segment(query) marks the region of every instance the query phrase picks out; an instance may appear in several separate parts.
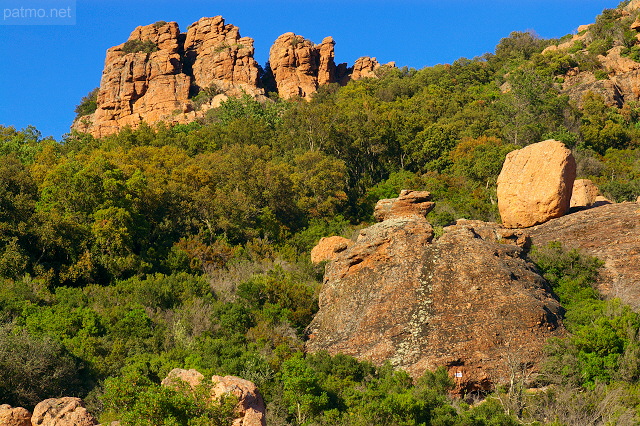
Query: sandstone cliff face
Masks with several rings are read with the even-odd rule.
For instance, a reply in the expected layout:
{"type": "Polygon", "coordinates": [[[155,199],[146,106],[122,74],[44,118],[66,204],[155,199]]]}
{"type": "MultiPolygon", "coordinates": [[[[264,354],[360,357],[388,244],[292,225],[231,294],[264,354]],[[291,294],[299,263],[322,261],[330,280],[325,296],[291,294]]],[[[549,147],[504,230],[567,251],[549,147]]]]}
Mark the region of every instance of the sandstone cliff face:
{"type": "Polygon", "coordinates": [[[381,364],[388,360],[395,366],[405,369],[414,377],[419,377],[425,370],[445,366],[456,381],[458,392],[462,393],[491,387],[507,380],[511,368],[526,364],[535,368],[542,355],[542,348],[549,336],[562,336],[564,332],[560,317],[563,309],[550,293],[545,282],[524,258],[525,237],[521,231],[501,228],[497,225],[479,222],[463,221],[447,229],[443,236],[434,242],[432,228],[424,217],[417,214],[387,219],[363,230],[355,243],[340,253],[327,266],[319,301],[319,310],[309,327],[308,350],[347,354],[381,364]]]}
{"type": "Polygon", "coordinates": [[[273,76],[279,96],[286,99],[296,96],[308,99],[316,92],[319,85],[335,82],[336,65],[334,61],[334,40],[330,37],[325,38],[319,46],[301,36],[288,32],[277,38],[270,50],[269,61],[270,70],[273,76]]]}
{"type": "Polygon", "coordinates": [[[270,52],[270,66],[265,76],[254,58],[254,40],[248,37],[241,37],[238,27],[226,23],[220,15],[212,18],[202,18],[191,25],[186,33],[181,33],[176,22],[161,22],[135,28],[126,43],[108,49],[97,100],[97,110],[92,114],[80,117],[73,123],[73,129],[100,137],[115,133],[125,126],[137,127],[142,121],[149,123],[165,122],[169,124],[187,123],[202,117],[208,109],[217,107],[230,96],[238,97],[247,94],[261,100],[265,99],[265,85],[285,99],[297,96],[307,99],[322,85],[332,83],[346,84],[349,80],[375,76],[374,71],[381,66],[374,58],[359,58],[351,69],[345,64],[336,65],[334,59],[334,40],[329,36],[318,45],[292,33],[285,33],[276,40],[270,52]],[[195,107],[192,98],[203,90],[219,95],[195,107]],[[144,44],[144,48],[132,48],[132,43],[144,44]]]}
{"type": "Polygon", "coordinates": [[[204,115],[206,107],[199,111],[194,111],[190,96],[202,89],[213,87],[218,91],[234,97],[245,93],[259,97],[264,91],[258,87],[260,69],[253,56],[253,40],[247,37],[240,37],[239,29],[232,25],[225,25],[223,18],[219,16],[212,18],[203,18],[192,25],[186,34],[180,32],[176,22],[158,23],[136,28],[131,34],[127,42],[152,43],[158,50],[149,52],[129,52],[126,43],[108,49],[97,101],[98,108],[92,115],[79,118],[74,124],[75,129],[88,132],[97,137],[104,136],[116,132],[126,125],[136,127],[142,121],[153,123],[164,121],[170,124],[190,122],[204,115]]]}
{"type": "Polygon", "coordinates": [[[253,39],[240,36],[239,28],[226,23],[221,16],[212,18],[203,18],[191,25],[187,32],[184,47],[186,65],[190,67],[193,80],[192,84],[202,89],[214,86],[219,90],[231,95],[238,96],[244,92],[251,95],[263,95],[263,90],[259,88],[260,68],[254,57],[253,39]]]}
{"type": "Polygon", "coordinates": [[[542,246],[551,241],[560,241],[565,248],[574,248],[605,261],[599,291],[607,297],[617,297],[637,310],[640,309],[640,205],[636,203],[621,203],[619,204],[607,204],[573,213],[526,230],[531,237],[533,244],[542,246]]]}

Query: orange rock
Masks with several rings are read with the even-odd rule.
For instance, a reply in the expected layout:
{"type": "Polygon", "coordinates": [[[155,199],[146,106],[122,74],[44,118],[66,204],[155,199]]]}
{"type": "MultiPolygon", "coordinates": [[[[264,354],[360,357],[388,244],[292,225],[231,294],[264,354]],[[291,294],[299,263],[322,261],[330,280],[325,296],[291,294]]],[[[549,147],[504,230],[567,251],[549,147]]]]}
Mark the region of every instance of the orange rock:
{"type": "Polygon", "coordinates": [[[254,40],[248,37],[240,37],[239,28],[225,22],[221,15],[211,18],[203,18],[191,25],[187,32],[184,47],[186,59],[186,65],[192,69],[193,84],[202,89],[213,86],[229,95],[239,96],[245,93],[255,96],[265,94],[259,86],[259,66],[254,57],[254,40]]]}
{"type": "Polygon", "coordinates": [[[12,408],[10,405],[4,404],[0,406],[0,425],[5,426],[31,426],[31,413],[27,410],[25,408],[19,407],[12,408]]]}
{"type": "Polygon", "coordinates": [[[343,353],[381,365],[388,361],[396,367],[405,369],[414,379],[443,365],[455,380],[457,392],[461,394],[481,390],[489,390],[496,384],[508,382],[511,370],[509,360],[531,366],[531,372],[536,370],[543,355],[543,348],[550,337],[564,335],[559,301],[555,300],[542,277],[535,273],[532,265],[527,262],[524,249],[516,244],[525,242],[526,236],[518,230],[504,229],[495,224],[466,220],[447,228],[443,236],[434,241],[432,229],[424,217],[414,215],[409,217],[389,219],[362,230],[355,244],[338,254],[335,260],[327,265],[319,301],[319,310],[310,325],[306,349],[311,352],[325,350],[332,354],[343,353]]]}
{"type": "Polygon", "coordinates": [[[315,264],[325,261],[333,260],[337,255],[339,253],[347,249],[349,246],[353,244],[353,241],[343,237],[337,236],[332,236],[330,237],[325,237],[321,238],[317,245],[311,250],[311,261],[315,264]]]}
{"type": "Polygon", "coordinates": [[[401,218],[413,216],[426,216],[428,212],[432,210],[436,203],[429,201],[432,198],[430,193],[426,191],[422,191],[402,190],[398,198],[388,199],[384,199],[377,202],[374,211],[374,216],[377,221],[382,221],[394,218],[401,218]]]}
{"type": "Polygon", "coordinates": [[[587,179],[579,179],[574,181],[570,205],[571,208],[576,207],[590,207],[596,202],[596,198],[598,195],[599,190],[591,180],[587,179]]]}
{"type": "Polygon", "coordinates": [[[212,88],[229,96],[240,96],[245,93],[257,97],[263,96],[264,90],[259,86],[259,67],[253,56],[254,52],[253,39],[240,37],[239,29],[232,25],[225,25],[223,18],[219,16],[212,18],[202,18],[191,26],[186,34],[181,34],[176,22],[154,24],[135,28],[127,41],[152,42],[159,50],[152,52],[125,52],[125,44],[108,48],[97,101],[98,107],[94,114],[78,118],[71,128],[100,137],[117,132],[126,125],[136,128],[142,121],[152,124],[163,121],[169,124],[186,123],[203,116],[207,109],[215,106],[212,101],[199,111],[194,111],[190,97],[194,91],[212,88]]]}
{"type": "Polygon", "coordinates": [[[97,420],[87,411],[82,400],[78,398],[67,397],[55,398],[47,399],[37,404],[34,409],[31,421],[33,425],[44,426],[92,426],[98,424],[97,420]]]}
{"type": "MultiPolygon", "coordinates": [[[[301,36],[288,32],[278,37],[270,49],[269,64],[280,97],[287,99],[296,96],[309,99],[318,87],[318,74],[321,62],[319,46],[301,36]]],[[[326,43],[323,50],[323,54],[333,56],[333,43],[326,43]]],[[[333,59],[327,56],[321,60],[327,64],[324,66],[328,68],[333,59]]]]}
{"type": "Polygon", "coordinates": [[[235,396],[239,401],[236,407],[236,413],[238,417],[233,422],[233,426],[266,426],[266,416],[265,418],[266,407],[262,397],[254,383],[234,376],[218,376],[214,375],[211,380],[214,384],[212,391],[213,396],[217,399],[229,394],[235,396]]]}
{"type": "Polygon", "coordinates": [[[573,184],[576,174],[576,163],[571,151],[561,142],[553,140],[547,140],[510,152],[507,156],[497,182],[497,190],[498,204],[503,226],[510,228],[523,228],[546,222],[547,220],[564,215],[569,209],[573,184]]]}
{"type": "MultiPolygon", "coordinates": [[[[219,400],[225,395],[230,394],[237,398],[238,402],[235,408],[236,417],[233,422],[234,426],[266,426],[266,407],[263,399],[255,384],[250,381],[233,376],[218,376],[214,375],[211,380],[213,385],[211,392],[212,399],[219,400]]],[[[166,378],[162,381],[162,385],[176,388],[176,381],[183,381],[189,384],[192,388],[199,385],[205,377],[195,369],[187,370],[175,368],[171,371],[166,378]]]]}

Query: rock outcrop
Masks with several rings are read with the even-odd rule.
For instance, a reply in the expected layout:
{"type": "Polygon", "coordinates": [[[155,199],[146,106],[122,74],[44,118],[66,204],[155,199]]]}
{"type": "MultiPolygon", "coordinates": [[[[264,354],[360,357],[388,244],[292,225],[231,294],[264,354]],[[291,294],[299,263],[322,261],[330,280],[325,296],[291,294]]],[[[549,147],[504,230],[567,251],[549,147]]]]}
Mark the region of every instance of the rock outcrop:
{"type": "Polygon", "coordinates": [[[325,237],[321,238],[317,245],[312,249],[310,254],[312,263],[317,264],[325,261],[332,260],[341,252],[347,249],[354,242],[346,238],[338,236],[332,236],[330,237],[325,237]]]}
{"type": "Polygon", "coordinates": [[[636,203],[612,203],[576,212],[526,230],[535,246],[543,246],[552,241],[559,241],[568,249],[574,248],[605,261],[599,287],[600,292],[607,297],[616,297],[640,311],[640,206],[636,203]]]}
{"type": "Polygon", "coordinates": [[[87,411],[82,400],[78,398],[67,397],[55,398],[47,399],[37,404],[34,409],[31,421],[34,426],[91,426],[99,424],[94,416],[87,411]]]}
{"type": "MultiPolygon", "coordinates": [[[[235,408],[236,417],[233,422],[233,426],[266,426],[266,407],[263,399],[256,386],[252,382],[233,376],[216,376],[214,375],[211,380],[212,384],[211,393],[212,400],[219,400],[226,395],[231,395],[237,398],[238,402],[235,408]]],[[[204,376],[196,370],[173,369],[162,382],[163,386],[175,387],[177,381],[184,381],[192,388],[202,383],[204,376]]]]}
{"type": "Polygon", "coordinates": [[[303,98],[309,98],[318,88],[318,79],[320,63],[324,64],[325,68],[324,77],[329,69],[335,70],[335,64],[333,60],[333,40],[329,38],[325,39],[324,49],[301,36],[288,32],[278,37],[270,49],[269,64],[277,89],[279,96],[286,99],[295,96],[299,96],[303,98]],[[324,56],[320,57],[321,49],[324,56]]]}
{"type": "Polygon", "coordinates": [[[20,407],[12,407],[6,404],[2,404],[4,405],[0,405],[0,425],[5,426],[31,426],[31,415],[29,411],[24,408],[20,407]]]}
{"type": "Polygon", "coordinates": [[[570,205],[571,208],[591,207],[595,204],[599,191],[596,185],[590,179],[578,179],[574,181],[571,198],[570,205]]]}
{"type": "Polygon", "coordinates": [[[191,70],[192,84],[201,89],[213,87],[218,91],[234,96],[239,96],[245,93],[255,96],[265,94],[259,86],[260,82],[260,67],[254,58],[254,39],[247,37],[240,37],[239,28],[230,24],[226,24],[221,16],[211,18],[202,18],[189,27],[184,44],[185,63],[191,70]]]}
{"type": "Polygon", "coordinates": [[[550,219],[564,215],[569,210],[573,184],[576,176],[576,162],[570,150],[561,142],[553,140],[547,140],[510,152],[507,156],[497,182],[497,190],[498,204],[503,226],[510,228],[523,228],[546,222],[550,219]]]}
{"type": "Polygon", "coordinates": [[[163,121],[171,124],[189,122],[204,114],[206,107],[197,112],[189,98],[200,90],[209,89],[231,95],[246,93],[256,96],[263,94],[263,90],[258,88],[259,66],[253,58],[253,39],[240,37],[239,29],[232,25],[225,25],[223,18],[219,16],[212,18],[202,18],[191,26],[186,34],[180,32],[176,22],[162,22],[135,28],[126,43],[108,49],[97,99],[97,109],[93,114],[79,118],[74,124],[75,129],[88,132],[98,137],[113,133],[127,125],[135,127],[142,121],[152,123],[163,121]]]}
{"type": "Polygon", "coordinates": [[[97,99],[97,108],[94,113],[79,117],[73,123],[73,129],[100,137],[115,133],[125,126],[137,127],[141,122],[154,123],[162,121],[168,124],[187,123],[202,117],[208,109],[215,108],[230,96],[237,97],[246,94],[265,101],[265,86],[278,92],[283,99],[298,96],[308,100],[320,85],[332,83],[346,84],[349,80],[375,76],[374,71],[381,66],[374,58],[365,57],[358,59],[353,67],[347,68],[346,64],[336,65],[334,59],[334,40],[328,36],[319,45],[292,33],[285,33],[276,40],[270,52],[270,67],[265,75],[254,57],[254,39],[241,36],[238,27],[226,23],[221,16],[203,18],[190,25],[186,33],[181,33],[176,22],[161,22],[136,28],[125,43],[108,49],[97,99]],[[194,98],[201,92],[206,93],[194,102],[194,98]]]}
{"type": "Polygon", "coordinates": [[[425,218],[416,214],[388,219],[362,230],[355,243],[337,255],[327,266],[319,300],[319,310],[308,329],[307,351],[327,350],[330,354],[343,353],[371,361],[379,365],[387,361],[417,377],[429,369],[445,366],[455,379],[459,393],[491,388],[494,384],[505,382],[514,364],[536,366],[542,355],[542,348],[549,337],[564,335],[561,319],[562,308],[550,292],[544,280],[523,257],[527,240],[523,232],[481,222],[461,221],[456,225],[446,228],[443,236],[433,242],[433,230],[425,218]]]}

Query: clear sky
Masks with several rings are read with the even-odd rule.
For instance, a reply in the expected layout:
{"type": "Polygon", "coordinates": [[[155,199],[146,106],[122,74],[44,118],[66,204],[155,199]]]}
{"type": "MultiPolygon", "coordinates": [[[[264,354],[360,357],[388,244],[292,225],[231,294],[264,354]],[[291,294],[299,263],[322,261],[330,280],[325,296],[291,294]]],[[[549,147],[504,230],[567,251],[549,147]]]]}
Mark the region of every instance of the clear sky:
{"type": "Polygon", "coordinates": [[[376,56],[380,62],[396,61],[397,65],[417,68],[451,62],[461,57],[470,58],[494,51],[495,45],[512,31],[533,30],[543,38],[556,38],[575,31],[579,25],[591,23],[603,9],[617,7],[619,0],[372,0],[368,1],[302,0],[295,1],[283,0],[183,0],[0,0],[0,9],[14,8],[39,1],[75,5],[75,25],[6,25],[6,18],[0,24],[0,124],[20,128],[33,124],[46,136],[51,135],[58,139],[67,132],[75,114],[73,110],[83,96],[99,85],[106,49],[125,41],[136,26],[150,24],[160,20],[178,22],[182,31],[201,17],[221,15],[230,23],[239,27],[242,36],[249,36],[255,39],[256,58],[262,66],[266,63],[270,46],[280,34],[291,31],[319,43],[326,36],[332,36],[336,42],[336,62],[352,62],[360,56],[376,56]]]}

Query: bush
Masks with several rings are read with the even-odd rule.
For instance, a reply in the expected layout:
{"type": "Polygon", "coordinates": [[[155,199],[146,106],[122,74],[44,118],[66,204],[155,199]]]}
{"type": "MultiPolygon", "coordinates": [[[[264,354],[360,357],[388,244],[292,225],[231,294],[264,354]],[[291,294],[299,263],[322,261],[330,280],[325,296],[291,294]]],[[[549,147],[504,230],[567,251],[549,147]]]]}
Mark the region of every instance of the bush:
{"type": "Polygon", "coordinates": [[[47,398],[67,396],[83,397],[90,384],[84,375],[84,368],[62,345],[47,337],[35,337],[24,331],[16,330],[9,326],[0,327],[0,401],[15,406],[21,406],[31,410],[38,403],[47,398]]]}
{"type": "Polygon", "coordinates": [[[91,114],[96,111],[97,107],[97,99],[99,88],[95,88],[82,98],[80,103],[75,107],[76,118],[91,114]]]}
{"type": "Polygon", "coordinates": [[[141,41],[143,40],[130,40],[126,42],[125,41],[122,51],[126,53],[139,53],[137,52],[151,53],[159,50],[156,44],[149,40],[141,41]]]}
{"type": "Polygon", "coordinates": [[[542,275],[549,283],[563,305],[568,306],[586,300],[597,300],[599,296],[594,286],[603,262],[596,258],[584,255],[575,249],[565,250],[560,242],[552,242],[545,246],[532,248],[531,257],[541,271],[542,275]]]}

